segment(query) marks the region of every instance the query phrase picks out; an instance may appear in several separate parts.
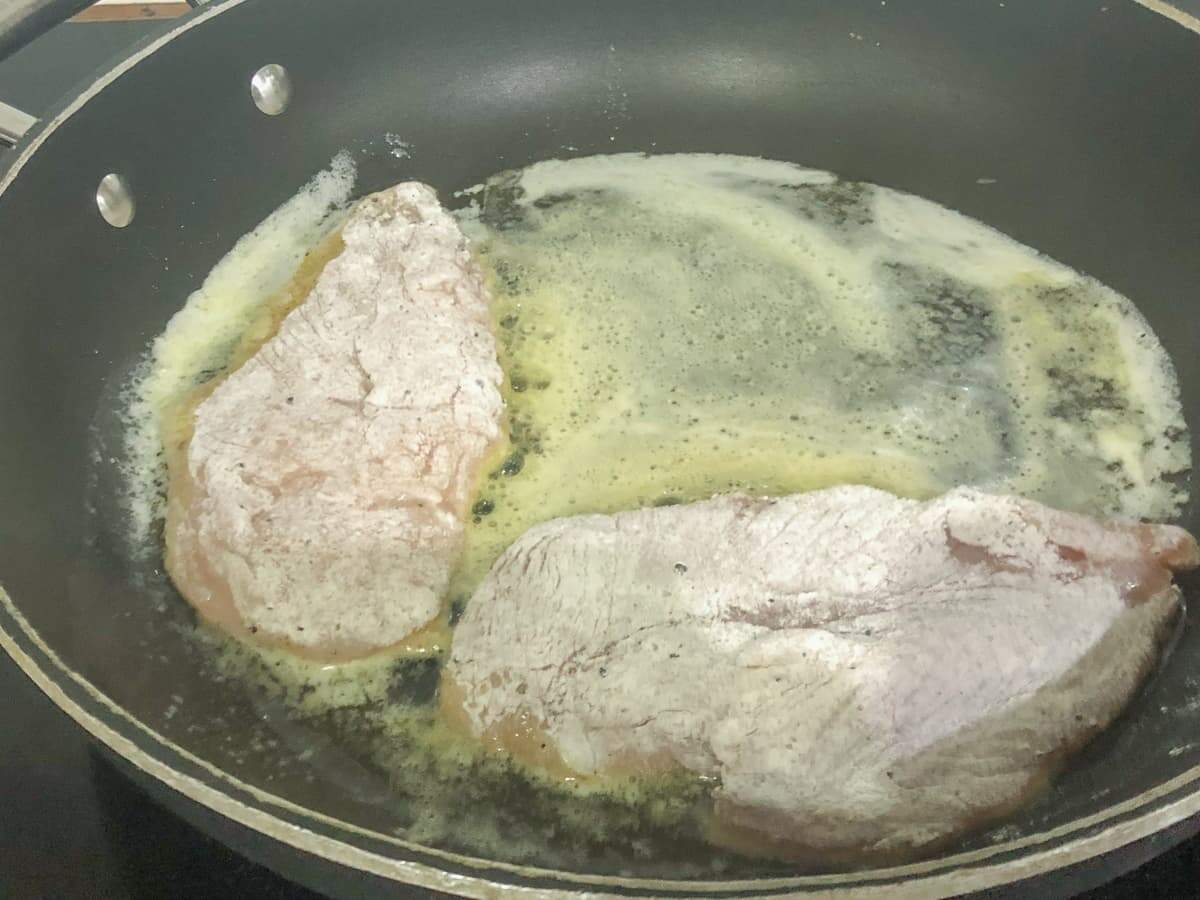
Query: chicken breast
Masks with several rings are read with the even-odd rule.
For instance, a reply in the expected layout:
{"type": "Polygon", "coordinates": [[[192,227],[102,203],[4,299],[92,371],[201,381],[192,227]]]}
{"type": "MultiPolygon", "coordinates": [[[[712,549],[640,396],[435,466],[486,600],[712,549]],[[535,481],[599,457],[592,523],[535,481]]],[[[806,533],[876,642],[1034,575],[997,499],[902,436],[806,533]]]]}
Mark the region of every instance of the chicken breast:
{"type": "Polygon", "coordinates": [[[961,489],[929,502],[908,501],[868,487],[841,487],[778,499],[726,496],[688,505],[555,520],[530,530],[501,556],[475,594],[457,628],[443,686],[445,708],[472,732],[527,761],[587,776],[680,767],[717,780],[714,840],[780,856],[859,852],[891,854],[942,840],[1020,802],[1062,753],[1078,746],[1116,717],[1157,658],[1162,636],[1180,602],[1170,574],[1199,562],[1195,539],[1176,527],[1103,522],[1024,501],[961,489]]]}
{"type": "Polygon", "coordinates": [[[195,407],[191,439],[171,467],[166,534],[168,570],[179,589],[204,617],[229,630],[321,657],[357,655],[398,643],[436,618],[460,544],[472,481],[481,462],[501,434],[501,376],[489,320],[489,299],[461,232],[428,186],[408,182],[365,198],[353,210],[340,235],[345,248],[323,268],[308,296],[283,320],[276,334],[195,407]]]}

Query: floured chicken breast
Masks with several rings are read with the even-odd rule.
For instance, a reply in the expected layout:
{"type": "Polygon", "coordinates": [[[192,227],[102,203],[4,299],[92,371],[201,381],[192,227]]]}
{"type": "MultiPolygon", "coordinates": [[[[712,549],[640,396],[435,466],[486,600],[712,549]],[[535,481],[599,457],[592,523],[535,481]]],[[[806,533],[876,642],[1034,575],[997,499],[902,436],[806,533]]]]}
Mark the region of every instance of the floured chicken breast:
{"type": "Polygon", "coordinates": [[[1156,659],[1162,636],[1180,601],[1171,573],[1200,563],[1195,540],[1179,527],[1103,522],[1025,501],[960,489],[923,504],[866,487],[841,487],[774,500],[725,496],[694,504],[555,520],[530,530],[502,555],[476,593],[457,628],[443,687],[443,702],[472,732],[530,762],[589,776],[680,767],[717,780],[713,840],[780,856],[849,852],[894,854],[944,839],[1020,802],[1060,757],[1113,721],[1156,659]]]}
{"type": "Polygon", "coordinates": [[[168,569],[177,586],[204,617],[236,633],[249,633],[317,657],[347,657],[398,643],[436,618],[457,555],[474,474],[501,432],[501,376],[490,326],[487,294],[461,231],[424,184],[405,183],[365,198],[354,208],[340,235],[345,248],[323,268],[308,296],[283,320],[276,334],[196,405],[190,442],[171,464],[166,532],[168,569]]]}

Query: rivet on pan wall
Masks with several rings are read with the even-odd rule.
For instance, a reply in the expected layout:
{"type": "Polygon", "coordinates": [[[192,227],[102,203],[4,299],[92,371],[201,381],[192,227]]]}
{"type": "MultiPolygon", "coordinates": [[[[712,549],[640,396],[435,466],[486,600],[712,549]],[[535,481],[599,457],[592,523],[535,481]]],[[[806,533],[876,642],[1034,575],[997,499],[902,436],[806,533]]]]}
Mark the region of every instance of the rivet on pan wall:
{"type": "Polygon", "coordinates": [[[135,214],[135,204],[132,193],[127,182],[117,173],[109,173],[102,178],[96,192],[96,204],[101,215],[107,223],[116,228],[124,228],[132,222],[135,214]]]}
{"type": "Polygon", "coordinates": [[[251,80],[251,95],[258,109],[268,115],[275,116],[284,112],[289,104],[292,92],[290,76],[285,68],[278,64],[268,64],[257,70],[251,80]]]}

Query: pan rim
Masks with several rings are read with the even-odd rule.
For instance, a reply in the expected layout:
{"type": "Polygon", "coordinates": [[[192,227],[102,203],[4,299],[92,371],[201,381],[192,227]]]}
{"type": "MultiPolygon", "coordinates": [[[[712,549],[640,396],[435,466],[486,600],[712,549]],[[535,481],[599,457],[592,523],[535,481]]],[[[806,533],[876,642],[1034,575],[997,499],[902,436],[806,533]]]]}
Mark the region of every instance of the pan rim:
{"type": "MultiPolygon", "coordinates": [[[[0,645],[47,697],[95,739],[147,775],[211,811],[304,853],[401,883],[473,896],[563,897],[587,888],[616,889],[618,893],[590,893],[597,897],[654,891],[810,897],[945,896],[989,889],[1060,870],[1128,846],[1200,813],[1200,766],[1097,813],[1036,834],[974,850],[912,864],[853,873],[726,881],[706,881],[628,878],[538,868],[459,854],[421,845],[328,816],[248,784],[164,737],[121,707],[63,662],[29,623],[0,584],[0,645]],[[342,832],[479,872],[465,875],[420,861],[388,855],[292,823],[264,807],[273,807],[342,832]],[[121,723],[124,732],[70,696],[58,678],[74,684],[95,708],[121,723]],[[170,760],[172,755],[210,774],[214,785],[179,770],[170,760]],[[489,871],[539,883],[498,882],[486,876],[489,871]],[[257,806],[236,799],[229,788],[254,798],[257,806]],[[135,737],[146,739],[161,756],[142,748],[135,737]],[[994,860],[1005,854],[1018,854],[1011,859],[994,860]]],[[[189,30],[247,1],[218,0],[183,17],[179,23],[121,60],[31,130],[0,175],[0,200],[41,145],[82,107],[137,64],[189,30]]],[[[1138,5],[1200,36],[1200,19],[1161,0],[1131,0],[1138,5]]]]}
{"type": "MultiPolygon", "coordinates": [[[[1123,802],[1049,830],[978,849],[901,866],[846,873],[717,881],[628,878],[541,868],[469,856],[422,845],[326,815],[249,784],[166,738],[132,715],[62,661],[24,617],[6,590],[0,585],[0,646],[51,701],[96,739],[145,774],[218,814],[296,849],[397,882],[473,896],[574,897],[574,886],[615,888],[636,891],[656,890],[780,897],[897,897],[897,889],[914,888],[922,898],[952,896],[999,887],[1082,863],[1151,836],[1200,813],[1200,790],[1173,797],[1200,782],[1200,765],[1123,802]],[[295,825],[268,810],[267,805],[356,836],[482,872],[490,870],[523,879],[571,883],[572,887],[542,888],[449,871],[419,861],[387,855],[295,825]],[[250,805],[140,747],[138,736],[262,805],[250,805]],[[44,665],[49,664],[84,693],[88,700],[134,733],[125,734],[71,697],[44,665]],[[1098,826],[1099,830],[1070,841],[1071,834],[1098,826]],[[19,630],[28,646],[10,632],[7,619],[19,630]],[[1020,855],[997,862],[988,861],[1013,852],[1020,855]],[[1166,799],[1156,808],[1142,811],[1147,805],[1166,799]]],[[[593,897],[629,896],[588,891],[593,897]]]]}

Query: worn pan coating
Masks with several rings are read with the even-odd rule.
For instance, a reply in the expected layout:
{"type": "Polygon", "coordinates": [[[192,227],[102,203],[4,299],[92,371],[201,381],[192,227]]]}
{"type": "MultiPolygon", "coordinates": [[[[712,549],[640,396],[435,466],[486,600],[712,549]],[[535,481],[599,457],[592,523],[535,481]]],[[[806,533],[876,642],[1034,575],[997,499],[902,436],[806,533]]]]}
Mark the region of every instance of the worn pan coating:
{"type": "MultiPolygon", "coordinates": [[[[407,178],[425,179],[446,195],[504,167],[550,157],[630,150],[731,152],[791,160],[920,194],[977,218],[1117,288],[1142,308],[1177,365],[1194,443],[1200,415],[1200,38],[1194,21],[1122,0],[988,0],[740,0],[574,2],[232,0],[196,11],[70,100],[25,136],[0,176],[0,565],[0,643],[50,696],[157,794],[202,826],[290,876],[338,895],[403,894],[412,885],[463,893],[589,891],[612,894],[931,896],[987,889],[1073,891],[1112,876],[1195,830],[1200,803],[1200,627],[1186,627],[1172,658],[1120,722],[998,840],[975,839],[942,858],[907,867],[818,876],[682,883],[524,869],[412,846],[393,835],[370,782],[310,785],[286,740],[270,753],[247,752],[251,737],[279,733],[244,696],[206,680],[194,649],[172,627],[187,611],[137,579],[119,552],[108,453],[117,437],[114,392],[150,339],[233,243],[344,147],[356,155],[362,192],[407,178]],[[249,77],[267,62],[286,66],[295,92],[284,115],[265,117],[250,100],[249,77]],[[105,173],[121,174],[137,205],[132,224],[117,230],[96,213],[95,188],[105,173]],[[404,161],[385,152],[384,132],[399,134],[414,150],[404,161]]],[[[1181,524],[1200,526],[1194,503],[1181,524]]],[[[1200,608],[1195,579],[1184,590],[1200,608]]]]}

